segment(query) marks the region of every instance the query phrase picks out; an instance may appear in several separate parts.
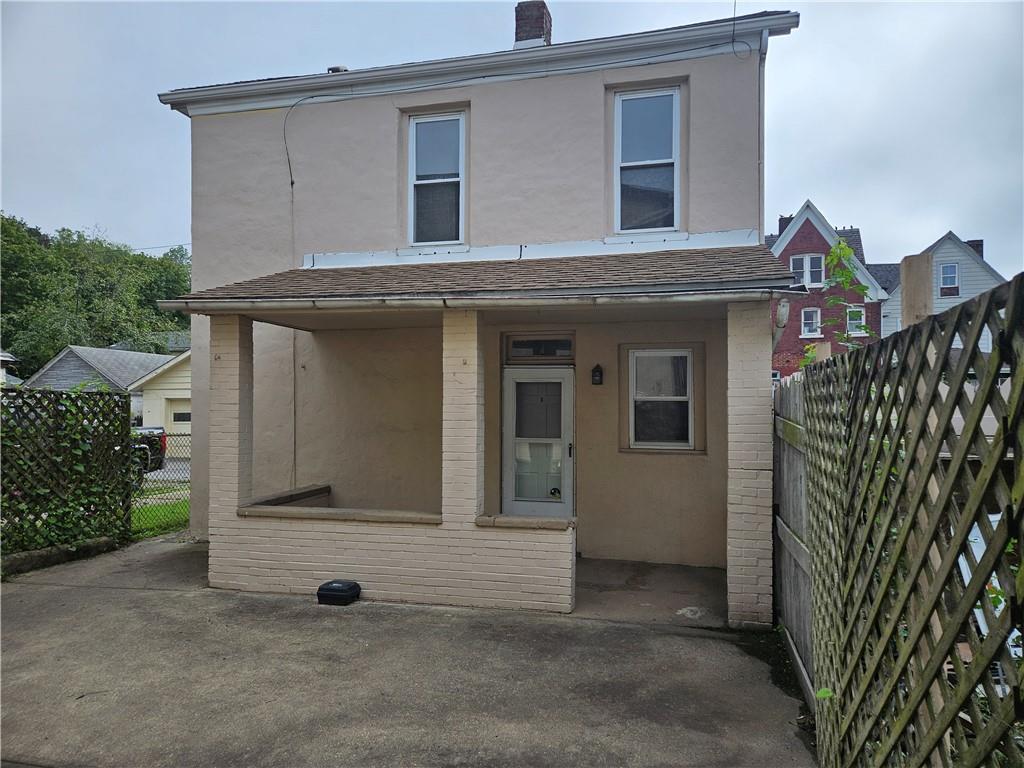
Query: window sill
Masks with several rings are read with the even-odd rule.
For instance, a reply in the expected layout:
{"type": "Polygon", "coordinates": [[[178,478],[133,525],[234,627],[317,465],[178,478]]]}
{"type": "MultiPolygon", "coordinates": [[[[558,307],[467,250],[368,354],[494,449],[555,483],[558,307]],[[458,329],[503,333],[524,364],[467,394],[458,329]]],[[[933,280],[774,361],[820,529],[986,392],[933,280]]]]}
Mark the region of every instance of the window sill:
{"type": "Polygon", "coordinates": [[[623,453],[642,454],[652,454],[682,456],[699,456],[703,457],[707,455],[706,449],[647,446],[630,446],[620,445],[619,451],[623,453]]]}
{"type": "Polygon", "coordinates": [[[448,242],[424,243],[414,243],[404,248],[397,249],[397,256],[407,256],[430,255],[441,253],[467,253],[470,247],[463,241],[446,241],[448,242]]]}
{"type": "Polygon", "coordinates": [[[823,339],[825,335],[818,333],[820,334],[801,334],[799,338],[804,339],[823,339]]]}
{"type": "Polygon", "coordinates": [[[504,515],[483,515],[475,517],[475,524],[480,527],[492,527],[526,529],[565,530],[576,526],[576,518],[557,518],[504,515]]]}
{"type": "Polygon", "coordinates": [[[266,505],[250,505],[238,508],[237,513],[238,517],[324,520],[368,522],[375,523],[394,523],[440,525],[443,517],[437,513],[397,510],[382,510],[266,505]]]}
{"type": "Polygon", "coordinates": [[[669,228],[648,229],[640,230],[616,230],[611,236],[607,236],[602,240],[607,244],[624,244],[634,242],[647,242],[684,241],[689,239],[689,233],[673,227],[669,228]]]}

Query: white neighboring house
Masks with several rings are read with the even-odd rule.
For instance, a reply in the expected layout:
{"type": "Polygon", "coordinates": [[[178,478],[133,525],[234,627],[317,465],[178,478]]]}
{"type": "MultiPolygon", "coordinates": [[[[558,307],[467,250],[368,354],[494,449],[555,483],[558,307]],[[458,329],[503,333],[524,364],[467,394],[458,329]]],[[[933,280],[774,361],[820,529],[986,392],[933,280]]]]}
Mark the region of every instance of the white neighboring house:
{"type": "MultiPolygon", "coordinates": [[[[134,396],[140,392],[142,397],[142,422],[144,426],[162,426],[169,435],[191,435],[191,350],[186,350],[131,384],[129,390],[134,396]]],[[[170,440],[168,448],[168,455],[187,455],[186,445],[170,440]]]]}
{"type": "MultiPolygon", "coordinates": [[[[951,230],[923,251],[931,253],[933,258],[933,312],[937,314],[993,288],[1006,279],[983,259],[983,240],[963,241],[951,230]]],[[[901,292],[899,263],[893,264],[869,264],[868,268],[889,294],[889,299],[883,304],[881,331],[883,338],[901,329],[901,292]]],[[[990,351],[990,338],[982,338],[982,349],[990,351]]]]}

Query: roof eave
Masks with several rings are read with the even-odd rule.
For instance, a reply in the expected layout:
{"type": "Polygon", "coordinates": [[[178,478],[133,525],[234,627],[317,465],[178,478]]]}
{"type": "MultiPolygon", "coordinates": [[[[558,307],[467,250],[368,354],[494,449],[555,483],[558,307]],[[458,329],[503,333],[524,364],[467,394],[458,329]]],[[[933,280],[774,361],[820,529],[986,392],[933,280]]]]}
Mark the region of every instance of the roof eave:
{"type": "MultiPolygon", "coordinates": [[[[635,54],[645,52],[651,55],[668,57],[671,52],[659,49],[686,44],[719,42],[724,43],[755,36],[759,47],[762,33],[772,36],[788,34],[799,25],[799,13],[789,12],[770,16],[733,20],[722,20],[706,24],[588,40],[415,63],[394,65],[347,72],[310,75],[180,89],[159,93],[159,101],[186,115],[203,114],[203,107],[239,102],[252,109],[252,102],[263,101],[263,108],[272,108],[312,94],[348,89],[336,98],[350,98],[362,95],[359,88],[440,88],[467,84],[463,80],[478,78],[510,77],[525,68],[533,67],[537,74],[554,67],[592,58],[594,68],[616,66],[615,62],[602,60],[624,53],[635,54]],[[454,78],[460,79],[458,83],[447,82],[454,78]]],[[[711,55],[717,51],[709,49],[704,55],[711,55]]]]}
{"type": "Polygon", "coordinates": [[[322,311],[326,310],[435,309],[498,306],[555,306],[569,304],[638,303],[673,303],[680,300],[695,301],[757,300],[775,294],[805,293],[801,286],[793,286],[790,278],[765,281],[708,284],[697,287],[673,286],[669,285],[604,289],[592,291],[497,291],[426,294],[275,298],[185,298],[157,302],[161,309],[191,314],[234,313],[256,310],[287,310],[322,311]]]}

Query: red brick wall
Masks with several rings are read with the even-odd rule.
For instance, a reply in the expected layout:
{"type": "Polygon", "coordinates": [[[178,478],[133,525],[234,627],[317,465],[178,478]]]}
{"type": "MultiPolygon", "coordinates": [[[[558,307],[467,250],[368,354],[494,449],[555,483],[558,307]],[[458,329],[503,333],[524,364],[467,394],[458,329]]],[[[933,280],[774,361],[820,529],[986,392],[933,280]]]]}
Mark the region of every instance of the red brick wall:
{"type": "MultiPolygon", "coordinates": [[[[784,378],[797,370],[804,355],[804,347],[809,343],[821,341],[831,341],[833,353],[844,352],[845,346],[835,341],[835,334],[845,332],[846,306],[828,307],[825,298],[836,295],[853,304],[865,304],[866,325],[878,336],[881,332],[881,304],[877,302],[867,302],[857,291],[832,288],[826,290],[811,288],[807,296],[788,296],[790,305],[789,320],[773,355],[773,369],[779,371],[784,378]],[[800,338],[802,308],[815,307],[821,309],[822,329],[822,338],[808,339],[800,338]],[[826,325],[825,321],[834,318],[840,321],[834,325],[826,325]]],[[[780,260],[788,269],[791,256],[803,254],[827,254],[830,246],[815,226],[809,221],[805,221],[780,255],[780,260]]],[[[775,318],[777,302],[773,302],[773,323],[775,318]]],[[[872,341],[870,336],[863,341],[872,341]]]]}

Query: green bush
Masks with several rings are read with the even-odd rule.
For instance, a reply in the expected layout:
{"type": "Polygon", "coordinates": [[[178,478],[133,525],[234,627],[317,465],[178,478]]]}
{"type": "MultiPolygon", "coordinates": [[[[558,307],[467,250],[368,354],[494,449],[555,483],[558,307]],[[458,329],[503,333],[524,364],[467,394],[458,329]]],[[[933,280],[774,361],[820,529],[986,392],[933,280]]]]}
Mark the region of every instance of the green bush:
{"type": "Polygon", "coordinates": [[[0,428],[2,435],[0,510],[0,549],[6,554],[61,544],[71,544],[106,535],[122,540],[130,535],[129,505],[139,474],[132,457],[129,396],[120,392],[60,392],[48,390],[7,389],[0,396],[0,428]]]}

